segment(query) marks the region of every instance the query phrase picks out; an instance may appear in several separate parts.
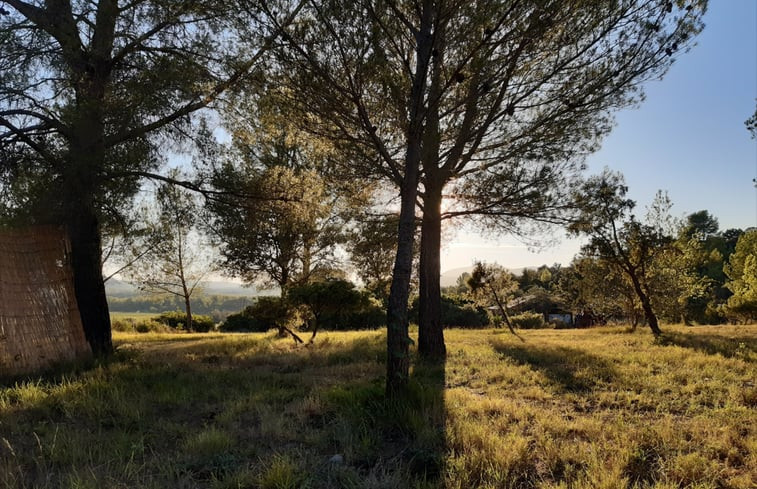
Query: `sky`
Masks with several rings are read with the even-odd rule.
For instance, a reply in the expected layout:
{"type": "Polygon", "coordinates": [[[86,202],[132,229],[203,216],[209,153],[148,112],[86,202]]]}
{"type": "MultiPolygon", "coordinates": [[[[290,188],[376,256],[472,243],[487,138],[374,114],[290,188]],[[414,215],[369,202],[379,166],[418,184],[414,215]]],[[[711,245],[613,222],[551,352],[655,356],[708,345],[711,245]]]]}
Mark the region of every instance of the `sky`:
{"type": "MultiPolygon", "coordinates": [[[[616,126],[603,143],[601,150],[587,158],[588,172],[598,173],[605,167],[622,172],[629,188],[628,196],[637,202],[636,213],[642,216],[658,190],[666,190],[673,203],[672,214],[678,218],[705,208],[717,218],[722,229],[757,227],[757,190],[752,179],[757,177],[757,140],[752,139],[743,122],[754,113],[757,96],[757,0],[711,0],[704,18],[705,27],[691,51],[679,54],[674,64],[662,80],[649,81],[644,88],[646,98],[639,107],[626,109],[616,114],[616,126]]],[[[459,231],[443,247],[441,259],[441,271],[470,266],[476,260],[495,262],[510,268],[558,263],[568,265],[580,248],[580,240],[566,238],[564,231],[557,229],[550,237],[559,244],[532,249],[512,237],[484,238],[468,230],[459,231]]]]}

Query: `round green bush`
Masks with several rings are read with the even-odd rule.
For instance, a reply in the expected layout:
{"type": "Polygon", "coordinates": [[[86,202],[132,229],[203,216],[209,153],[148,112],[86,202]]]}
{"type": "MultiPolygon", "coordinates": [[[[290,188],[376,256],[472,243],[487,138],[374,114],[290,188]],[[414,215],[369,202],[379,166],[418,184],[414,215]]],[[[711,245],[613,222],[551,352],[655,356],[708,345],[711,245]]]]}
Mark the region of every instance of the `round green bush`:
{"type": "Polygon", "coordinates": [[[514,327],[522,329],[533,329],[544,328],[546,324],[542,314],[529,312],[524,312],[524,313],[510,317],[514,327]]]}

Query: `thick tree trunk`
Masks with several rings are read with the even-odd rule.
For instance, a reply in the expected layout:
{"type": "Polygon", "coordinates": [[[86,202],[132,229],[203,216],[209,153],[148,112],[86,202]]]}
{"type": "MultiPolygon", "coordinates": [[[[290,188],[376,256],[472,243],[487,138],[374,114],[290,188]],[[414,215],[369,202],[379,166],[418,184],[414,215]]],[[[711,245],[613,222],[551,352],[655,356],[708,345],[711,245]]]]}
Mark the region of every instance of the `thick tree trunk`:
{"type": "Polygon", "coordinates": [[[96,214],[92,208],[82,208],[73,216],[70,209],[67,213],[67,230],[71,244],[71,257],[74,279],[75,294],[86,338],[94,354],[98,356],[109,355],[112,351],[111,325],[102,272],[100,233],[96,214]]]}
{"type": "Polygon", "coordinates": [[[95,201],[101,184],[100,180],[105,158],[104,127],[99,100],[104,92],[101,86],[86,94],[79,92],[76,97],[81,98],[71,137],[67,165],[63,178],[62,192],[64,220],[71,244],[75,292],[85,335],[95,356],[107,355],[112,352],[111,326],[102,271],[102,252],[99,219],[95,201]]]}
{"type": "Polygon", "coordinates": [[[443,359],[446,355],[446,350],[441,319],[440,263],[442,186],[430,181],[428,175],[423,200],[423,215],[421,233],[421,238],[419,286],[419,324],[418,351],[421,356],[433,359],[443,359]]]}

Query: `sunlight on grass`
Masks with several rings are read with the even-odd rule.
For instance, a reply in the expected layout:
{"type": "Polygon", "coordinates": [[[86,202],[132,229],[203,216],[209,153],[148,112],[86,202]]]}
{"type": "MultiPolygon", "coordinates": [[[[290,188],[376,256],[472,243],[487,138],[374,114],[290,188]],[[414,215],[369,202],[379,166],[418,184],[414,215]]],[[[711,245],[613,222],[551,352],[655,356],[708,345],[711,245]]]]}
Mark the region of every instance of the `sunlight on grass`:
{"type": "Polygon", "coordinates": [[[629,333],[621,328],[522,331],[523,341],[497,330],[447,330],[448,357],[445,366],[414,360],[409,391],[403,400],[386,401],[383,396],[385,334],[376,332],[324,333],[313,346],[303,347],[271,334],[116,334],[117,356],[93,368],[14,383],[0,389],[0,487],[60,487],[443,488],[753,488],[757,482],[757,327],[669,327],[660,342],[644,331],[629,333]]]}

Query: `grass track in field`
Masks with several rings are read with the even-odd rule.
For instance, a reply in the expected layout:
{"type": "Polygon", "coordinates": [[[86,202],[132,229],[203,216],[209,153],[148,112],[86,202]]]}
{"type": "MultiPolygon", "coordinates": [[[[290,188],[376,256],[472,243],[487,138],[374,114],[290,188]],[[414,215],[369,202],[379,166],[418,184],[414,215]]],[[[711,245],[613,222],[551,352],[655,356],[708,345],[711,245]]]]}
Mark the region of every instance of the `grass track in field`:
{"type": "Polygon", "coordinates": [[[262,334],[238,335],[206,334],[115,334],[118,353],[112,360],[86,371],[20,383],[0,390],[0,487],[353,488],[667,488],[753,488],[757,482],[757,326],[721,327],[667,328],[664,340],[657,341],[645,331],[630,334],[618,328],[521,331],[524,342],[501,330],[447,330],[448,357],[445,365],[414,362],[410,389],[406,401],[383,401],[385,335],[376,332],[324,333],[312,347],[295,347],[290,340],[262,334]],[[343,456],[344,463],[329,463],[335,453],[343,456]]]}
{"type": "Polygon", "coordinates": [[[128,320],[137,321],[153,319],[159,315],[159,313],[139,312],[111,312],[110,315],[111,321],[115,321],[117,320],[124,321],[128,320]]]}

